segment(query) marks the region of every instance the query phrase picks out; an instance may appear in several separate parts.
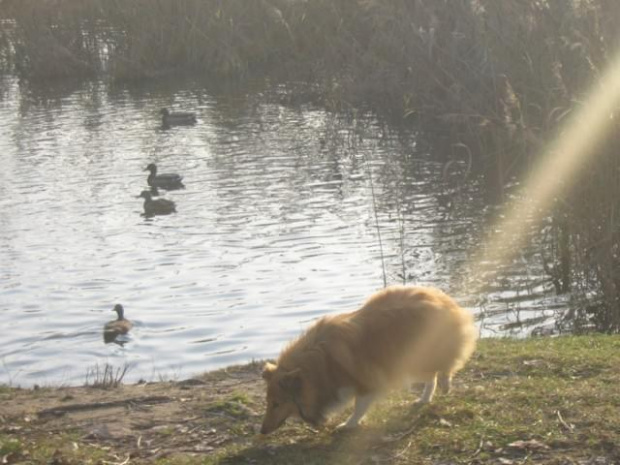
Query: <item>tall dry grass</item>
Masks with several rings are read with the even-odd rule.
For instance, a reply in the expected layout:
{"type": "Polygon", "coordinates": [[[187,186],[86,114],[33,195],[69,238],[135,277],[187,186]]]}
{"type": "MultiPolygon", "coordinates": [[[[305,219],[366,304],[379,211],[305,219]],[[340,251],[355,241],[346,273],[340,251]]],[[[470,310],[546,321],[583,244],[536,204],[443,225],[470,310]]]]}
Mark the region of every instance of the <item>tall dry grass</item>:
{"type": "MultiPolygon", "coordinates": [[[[0,62],[26,79],[97,75],[116,80],[141,79],[179,72],[231,77],[262,73],[312,80],[318,87],[323,104],[334,107],[368,101],[403,118],[424,121],[429,132],[437,131],[455,147],[466,147],[501,198],[506,181],[529,167],[548,139],[560,128],[566,116],[579,107],[588,88],[603,71],[620,44],[620,3],[616,0],[135,0],[1,0],[0,18],[10,18],[0,35],[0,62]]],[[[560,292],[571,290],[580,297],[574,317],[601,330],[620,331],[620,270],[617,201],[620,196],[618,131],[600,146],[601,156],[589,167],[577,188],[558,199],[551,229],[555,246],[547,255],[546,266],[560,292]]]]}

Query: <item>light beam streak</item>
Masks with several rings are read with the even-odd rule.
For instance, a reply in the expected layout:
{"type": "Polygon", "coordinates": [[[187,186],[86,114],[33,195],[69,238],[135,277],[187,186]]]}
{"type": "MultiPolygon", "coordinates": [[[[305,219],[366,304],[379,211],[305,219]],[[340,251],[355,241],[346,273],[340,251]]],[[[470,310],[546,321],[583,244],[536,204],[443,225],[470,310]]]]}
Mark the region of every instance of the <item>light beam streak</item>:
{"type": "Polygon", "coordinates": [[[620,53],[605,72],[594,84],[589,97],[581,107],[573,111],[566,124],[561,127],[553,143],[551,142],[523,185],[521,196],[507,205],[501,219],[492,226],[485,242],[466,265],[466,269],[474,274],[467,281],[474,284],[475,289],[470,286],[462,291],[471,295],[481,291],[485,283],[480,282],[484,279],[487,283],[495,277],[501,264],[507,263],[516,255],[526,240],[528,229],[537,224],[548,214],[555,199],[577,182],[586,162],[596,155],[605,136],[614,125],[614,114],[620,100],[620,53]]]}

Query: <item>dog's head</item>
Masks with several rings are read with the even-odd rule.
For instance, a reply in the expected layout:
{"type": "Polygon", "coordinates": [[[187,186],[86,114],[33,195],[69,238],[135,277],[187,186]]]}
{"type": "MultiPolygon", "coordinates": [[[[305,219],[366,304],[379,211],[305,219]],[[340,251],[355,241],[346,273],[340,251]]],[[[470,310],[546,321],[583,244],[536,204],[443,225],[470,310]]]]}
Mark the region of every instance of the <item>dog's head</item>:
{"type": "Polygon", "coordinates": [[[286,419],[292,416],[300,417],[305,421],[316,426],[322,424],[325,420],[320,413],[320,406],[318,402],[318,393],[316,387],[310,381],[310,377],[300,368],[286,371],[271,363],[266,363],[262,375],[267,383],[266,411],[261,429],[261,434],[268,434],[280,427],[286,419]]]}

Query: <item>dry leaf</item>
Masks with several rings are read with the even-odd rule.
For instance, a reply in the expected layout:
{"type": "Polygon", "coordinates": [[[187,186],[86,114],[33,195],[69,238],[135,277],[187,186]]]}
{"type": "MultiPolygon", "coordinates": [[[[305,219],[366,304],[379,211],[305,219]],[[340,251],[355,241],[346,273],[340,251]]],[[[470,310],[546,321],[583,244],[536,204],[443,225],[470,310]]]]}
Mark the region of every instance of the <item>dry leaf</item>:
{"type": "Polygon", "coordinates": [[[453,426],[450,422],[442,418],[440,418],[439,423],[442,427],[443,426],[450,428],[453,426]]]}
{"type": "Polygon", "coordinates": [[[544,450],[549,449],[549,446],[537,440],[533,439],[525,441],[522,440],[516,441],[512,443],[508,444],[508,447],[519,449],[540,450],[544,450]]]}
{"type": "Polygon", "coordinates": [[[544,365],[544,361],[539,359],[534,359],[532,360],[524,360],[523,363],[524,365],[529,366],[537,366],[544,365]]]}
{"type": "Polygon", "coordinates": [[[516,463],[514,460],[505,458],[500,458],[499,461],[500,464],[503,465],[512,465],[516,463]]]}

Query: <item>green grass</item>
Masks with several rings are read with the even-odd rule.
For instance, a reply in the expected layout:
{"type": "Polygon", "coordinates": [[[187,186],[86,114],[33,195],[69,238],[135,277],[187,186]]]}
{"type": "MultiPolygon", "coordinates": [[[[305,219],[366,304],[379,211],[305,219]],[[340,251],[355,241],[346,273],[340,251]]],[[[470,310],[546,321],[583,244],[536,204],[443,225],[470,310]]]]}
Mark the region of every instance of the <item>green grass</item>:
{"type": "Polygon", "coordinates": [[[620,375],[620,338],[608,336],[588,336],[551,339],[510,340],[506,339],[481,341],[479,350],[464,372],[457,379],[457,387],[451,396],[438,396],[433,404],[417,409],[410,406],[412,394],[403,392],[392,395],[373,409],[361,431],[345,434],[320,433],[313,434],[299,427],[285,427],[261,442],[226,456],[227,462],[242,463],[247,460],[267,461],[269,457],[277,457],[279,462],[292,464],[333,463],[470,463],[474,458],[480,463],[496,463],[500,460],[525,460],[529,463],[551,463],[562,460],[596,457],[620,459],[620,429],[620,398],[617,394],[620,375]]]}
{"type": "Polygon", "coordinates": [[[5,394],[10,394],[13,388],[12,387],[8,385],[0,384],[0,396],[7,395],[5,394]]]}
{"type": "Polygon", "coordinates": [[[19,454],[22,450],[22,445],[20,441],[16,439],[9,438],[5,438],[0,435],[0,456],[5,456],[11,454],[19,454]]]}
{"type": "Polygon", "coordinates": [[[110,458],[109,454],[102,449],[82,444],[78,435],[68,433],[66,434],[51,434],[46,437],[41,437],[36,441],[22,440],[0,435],[0,463],[15,464],[19,463],[34,464],[56,464],[61,465],[86,464],[101,464],[105,460],[110,458]]]}
{"type": "MultiPolygon", "coordinates": [[[[247,418],[251,415],[251,410],[248,408],[254,403],[248,394],[240,391],[234,391],[225,398],[211,403],[207,405],[206,410],[209,413],[213,413],[225,415],[232,418],[236,418],[240,419],[247,418]]],[[[237,427],[239,425],[233,425],[233,429],[241,434],[242,428],[237,427]]]]}

